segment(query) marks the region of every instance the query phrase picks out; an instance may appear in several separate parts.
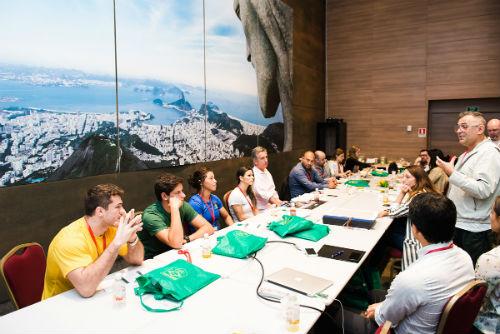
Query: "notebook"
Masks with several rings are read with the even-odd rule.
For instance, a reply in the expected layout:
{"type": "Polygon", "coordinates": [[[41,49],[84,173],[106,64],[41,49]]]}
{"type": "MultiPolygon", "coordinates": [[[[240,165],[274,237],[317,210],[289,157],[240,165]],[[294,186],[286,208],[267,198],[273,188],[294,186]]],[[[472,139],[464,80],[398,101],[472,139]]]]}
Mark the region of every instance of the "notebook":
{"type": "Polygon", "coordinates": [[[322,278],[289,268],[284,268],[266,277],[266,281],[300,293],[305,295],[312,296],[324,290],[333,284],[333,282],[322,278]]]}

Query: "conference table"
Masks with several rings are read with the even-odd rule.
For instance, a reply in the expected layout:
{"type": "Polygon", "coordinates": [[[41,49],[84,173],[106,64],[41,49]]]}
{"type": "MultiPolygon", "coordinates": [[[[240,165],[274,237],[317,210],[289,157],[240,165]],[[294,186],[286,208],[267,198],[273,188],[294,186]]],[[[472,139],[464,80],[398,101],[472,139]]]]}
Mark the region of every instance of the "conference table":
{"type": "MultiPolygon", "coordinates": [[[[133,280],[138,275],[185,257],[175,249],[159,255],[138,267],[132,266],[121,271],[130,283],[126,284],[126,302],[120,306],[113,302],[111,289],[114,274],[109,275],[101,284],[98,292],[90,298],[82,298],[74,289],[6,315],[0,318],[0,333],[206,333],[229,334],[288,333],[282,304],[265,301],[257,296],[256,289],[262,275],[261,267],[254,258],[240,259],[214,255],[207,259],[203,258],[201,252],[201,239],[188,243],[183,247],[191,253],[192,263],[207,271],[219,274],[220,278],[186,299],[181,310],[165,313],[153,313],[145,310],[133,290],[138,284],[133,280]]],[[[371,229],[356,228],[330,225],[330,233],[324,238],[316,242],[291,237],[283,239],[267,228],[269,222],[279,219],[282,214],[289,214],[289,209],[284,207],[270,209],[256,216],[216,232],[209,240],[215,246],[217,237],[235,229],[265,237],[270,241],[284,240],[296,244],[268,243],[256,255],[263,265],[266,276],[283,268],[290,268],[333,281],[332,285],[319,296],[309,297],[265,281],[261,287],[275,292],[296,294],[300,303],[322,310],[332,303],[369,254],[391,222],[387,217],[377,219],[371,229]],[[306,255],[304,248],[313,248],[317,251],[325,244],[365,251],[363,258],[357,263],[306,255]]],[[[383,208],[383,194],[377,185],[377,178],[373,178],[369,188],[355,188],[341,184],[335,189],[324,189],[319,198],[325,203],[311,210],[298,208],[296,214],[321,224],[323,215],[330,214],[361,218],[375,217],[383,208]]],[[[295,333],[307,333],[322,314],[316,310],[300,307],[300,329],[295,333]]],[[[167,301],[155,301],[152,296],[146,296],[144,300],[149,306],[169,308],[175,304],[167,301]]],[[[394,190],[389,195],[392,200],[396,195],[394,190]]]]}

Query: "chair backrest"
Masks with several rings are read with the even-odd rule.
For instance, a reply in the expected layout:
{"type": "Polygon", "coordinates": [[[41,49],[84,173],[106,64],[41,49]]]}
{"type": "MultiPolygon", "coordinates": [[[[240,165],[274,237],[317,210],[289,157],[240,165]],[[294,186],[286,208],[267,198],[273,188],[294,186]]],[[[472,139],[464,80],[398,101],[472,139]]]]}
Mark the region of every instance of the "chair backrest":
{"type": "Polygon", "coordinates": [[[7,287],[10,296],[15,306],[19,309],[37,302],[41,300],[43,290],[46,265],[46,257],[43,249],[41,245],[37,243],[26,243],[15,247],[8,252],[0,261],[0,270],[7,287]]]}
{"type": "Polygon", "coordinates": [[[279,196],[280,200],[285,201],[289,201],[291,200],[291,196],[289,184],[289,176],[287,175],[282,182],[279,191],[279,196]]]}
{"type": "Polygon", "coordinates": [[[474,280],[468,284],[460,291],[451,298],[446,304],[444,308],[438,325],[437,334],[467,334],[471,333],[473,323],[478,313],[487,290],[487,282],[480,280],[474,280]]]}
{"type": "Polygon", "coordinates": [[[232,190],[228,191],[223,195],[223,203],[226,208],[229,213],[230,211],[230,209],[228,203],[228,199],[232,191],[232,190]]]}

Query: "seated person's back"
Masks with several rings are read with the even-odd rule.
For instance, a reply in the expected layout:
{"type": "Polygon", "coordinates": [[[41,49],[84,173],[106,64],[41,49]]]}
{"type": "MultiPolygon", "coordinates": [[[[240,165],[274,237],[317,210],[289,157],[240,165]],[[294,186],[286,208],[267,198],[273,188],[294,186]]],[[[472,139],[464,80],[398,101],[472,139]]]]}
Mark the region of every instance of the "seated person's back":
{"type": "Polygon", "coordinates": [[[374,315],[376,322],[380,325],[389,319],[396,328],[396,333],[435,333],[443,308],[447,301],[475,278],[471,258],[465,251],[454,245],[452,241],[456,216],[456,209],[452,201],[441,195],[434,193],[423,193],[416,196],[410,205],[409,214],[413,233],[423,247],[419,252],[419,259],[397,276],[392,283],[385,300],[381,303],[372,305],[367,310],[368,315],[374,315]]]}

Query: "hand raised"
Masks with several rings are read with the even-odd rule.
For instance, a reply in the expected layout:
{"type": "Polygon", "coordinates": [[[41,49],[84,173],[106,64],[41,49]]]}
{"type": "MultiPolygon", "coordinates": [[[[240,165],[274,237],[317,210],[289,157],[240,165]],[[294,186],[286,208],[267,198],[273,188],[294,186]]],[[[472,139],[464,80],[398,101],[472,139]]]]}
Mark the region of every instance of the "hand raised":
{"type": "Polygon", "coordinates": [[[402,184],[401,187],[401,192],[405,194],[411,191],[412,190],[411,187],[405,184],[402,184]]]}
{"type": "Polygon", "coordinates": [[[134,217],[135,213],[134,208],[125,215],[121,217],[118,226],[113,242],[118,246],[124,245],[127,241],[133,242],[137,236],[136,233],[141,230],[143,225],[141,215],[134,217]]]}
{"type": "Polygon", "coordinates": [[[453,173],[454,169],[454,165],[456,158],[456,156],[455,156],[451,158],[450,162],[446,162],[442,160],[438,157],[436,159],[436,165],[439,167],[449,176],[453,173]]]}

